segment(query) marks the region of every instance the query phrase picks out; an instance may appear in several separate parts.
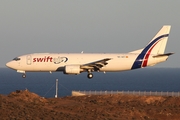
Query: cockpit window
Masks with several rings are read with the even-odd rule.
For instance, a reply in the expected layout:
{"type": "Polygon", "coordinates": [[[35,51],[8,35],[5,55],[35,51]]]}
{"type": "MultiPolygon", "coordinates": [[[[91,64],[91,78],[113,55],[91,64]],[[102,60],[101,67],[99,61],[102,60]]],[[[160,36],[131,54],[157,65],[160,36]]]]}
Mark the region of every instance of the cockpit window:
{"type": "Polygon", "coordinates": [[[12,60],[18,61],[21,59],[17,57],[12,60]]]}

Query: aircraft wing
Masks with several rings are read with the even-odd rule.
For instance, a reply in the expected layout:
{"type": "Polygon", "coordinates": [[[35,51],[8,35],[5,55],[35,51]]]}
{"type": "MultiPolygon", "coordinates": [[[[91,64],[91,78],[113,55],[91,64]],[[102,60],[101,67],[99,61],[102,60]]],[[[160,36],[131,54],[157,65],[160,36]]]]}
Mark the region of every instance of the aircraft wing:
{"type": "Polygon", "coordinates": [[[90,70],[88,69],[95,71],[97,71],[104,66],[108,64],[107,61],[111,60],[111,58],[106,58],[101,60],[100,60],[89,63],[81,65],[81,68],[86,70],[90,70]]]}

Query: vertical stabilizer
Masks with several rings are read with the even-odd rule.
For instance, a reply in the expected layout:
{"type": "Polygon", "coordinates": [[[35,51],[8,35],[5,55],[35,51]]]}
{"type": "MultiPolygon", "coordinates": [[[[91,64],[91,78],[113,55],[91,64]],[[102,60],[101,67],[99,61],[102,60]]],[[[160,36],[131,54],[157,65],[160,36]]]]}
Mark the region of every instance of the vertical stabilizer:
{"type": "Polygon", "coordinates": [[[151,49],[151,54],[156,54],[154,55],[160,54],[164,54],[164,53],[166,46],[170,30],[171,26],[170,25],[166,25],[161,28],[161,29],[149,43],[146,47],[145,49],[151,49]]]}
{"type": "Polygon", "coordinates": [[[169,54],[170,55],[173,53],[168,54],[164,54],[164,53],[166,46],[170,30],[171,26],[170,25],[166,25],[161,28],[161,29],[155,36],[148,44],[145,48],[138,50],[130,52],[131,53],[137,53],[139,54],[134,63],[132,67],[132,69],[140,68],[142,67],[146,67],[148,65],[149,57],[150,56],[160,57],[161,54],[161,58],[163,54],[166,55],[165,59],[164,58],[160,61],[162,61],[166,60],[169,54]]]}
{"type": "Polygon", "coordinates": [[[160,54],[164,54],[164,53],[166,46],[170,30],[171,26],[169,25],[164,25],[161,29],[148,44],[145,48],[137,50],[130,52],[131,53],[151,54],[157,55],[160,54]]]}

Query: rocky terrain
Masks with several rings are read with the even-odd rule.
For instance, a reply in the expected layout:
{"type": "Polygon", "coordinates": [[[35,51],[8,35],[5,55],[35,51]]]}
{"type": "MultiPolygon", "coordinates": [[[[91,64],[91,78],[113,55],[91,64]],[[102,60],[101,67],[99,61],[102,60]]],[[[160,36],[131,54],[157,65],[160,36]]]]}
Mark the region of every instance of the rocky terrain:
{"type": "Polygon", "coordinates": [[[180,120],[180,97],[170,97],[150,96],[146,96],[124,95],[105,95],[99,96],[101,95],[84,96],[72,97],[72,96],[60,98],[43,98],[34,93],[27,90],[18,90],[13,92],[6,96],[4,95],[0,95],[0,120],[59,120],[180,120]]]}

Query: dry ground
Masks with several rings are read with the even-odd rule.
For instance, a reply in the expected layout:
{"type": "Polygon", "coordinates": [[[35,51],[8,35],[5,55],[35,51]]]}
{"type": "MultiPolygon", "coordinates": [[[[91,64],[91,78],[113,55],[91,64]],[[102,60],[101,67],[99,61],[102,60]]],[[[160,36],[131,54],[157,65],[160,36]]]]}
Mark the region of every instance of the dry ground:
{"type": "Polygon", "coordinates": [[[32,93],[27,90],[21,90],[13,92],[7,96],[3,95],[0,95],[0,120],[33,120],[75,120],[180,120],[180,97],[170,97],[150,96],[146,96],[124,95],[105,95],[99,96],[101,95],[84,96],[74,97],[52,98],[43,98],[34,93],[32,93]]]}

